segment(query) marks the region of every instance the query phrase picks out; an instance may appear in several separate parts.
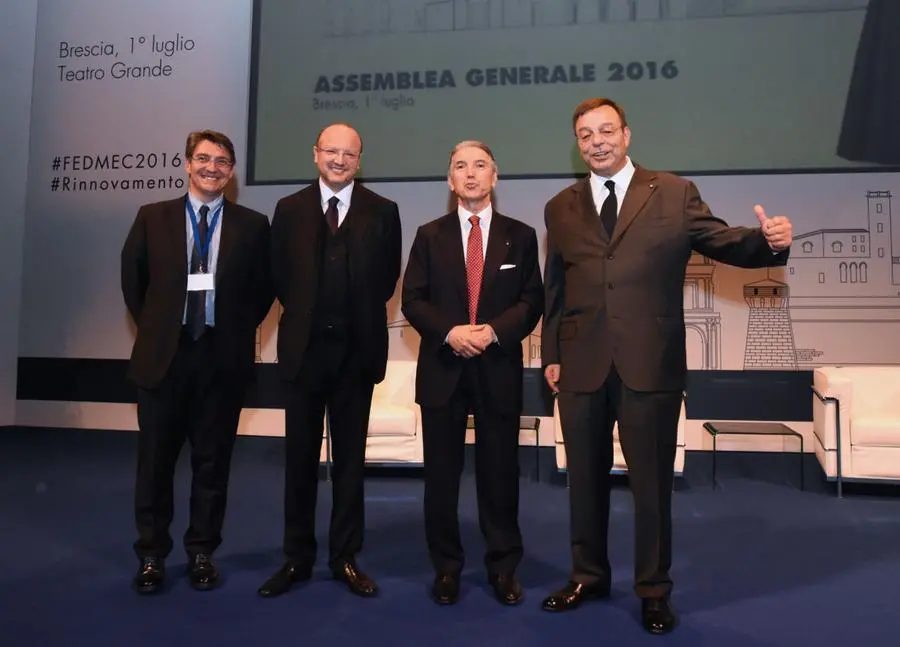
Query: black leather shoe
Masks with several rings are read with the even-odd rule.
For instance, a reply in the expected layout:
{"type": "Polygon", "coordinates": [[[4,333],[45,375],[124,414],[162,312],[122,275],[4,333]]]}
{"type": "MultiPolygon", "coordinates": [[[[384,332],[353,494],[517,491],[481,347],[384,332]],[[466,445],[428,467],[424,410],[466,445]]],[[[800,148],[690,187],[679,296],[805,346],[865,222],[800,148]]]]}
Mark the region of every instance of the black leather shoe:
{"type": "Polygon", "coordinates": [[[459,578],[457,575],[445,574],[438,574],[435,578],[431,591],[432,598],[438,605],[450,605],[454,604],[458,601],[460,586],[459,578]]]}
{"type": "Polygon", "coordinates": [[[151,557],[142,558],[140,567],[133,579],[133,586],[139,594],[148,594],[156,592],[163,584],[165,573],[165,564],[163,558],[151,557]]]}
{"type": "Polygon", "coordinates": [[[377,587],[374,581],[357,567],[353,561],[348,560],[336,563],[333,567],[333,575],[335,579],[346,584],[350,591],[355,594],[364,597],[374,597],[377,593],[377,587]]]}
{"type": "Polygon", "coordinates": [[[610,592],[608,587],[596,586],[587,586],[570,580],[563,588],[550,594],[542,603],[542,609],[546,611],[555,612],[567,611],[576,609],[585,599],[597,599],[609,597],[610,592]]]}
{"type": "Polygon", "coordinates": [[[502,604],[507,605],[517,605],[523,600],[523,591],[521,585],[514,574],[498,574],[489,576],[489,582],[493,588],[496,599],[502,604]]]}
{"type": "Polygon", "coordinates": [[[265,582],[258,590],[258,594],[263,597],[273,597],[281,595],[289,591],[293,584],[308,581],[312,576],[312,567],[285,562],[280,569],[265,582]]]}
{"type": "Polygon", "coordinates": [[[667,597],[642,598],[642,611],[641,615],[643,627],[650,633],[660,635],[669,633],[676,627],[677,619],[671,608],[667,597]]]}
{"type": "Polygon", "coordinates": [[[202,591],[210,590],[216,588],[219,583],[219,571],[209,555],[199,553],[189,558],[188,569],[188,576],[190,584],[195,590],[202,591]]]}

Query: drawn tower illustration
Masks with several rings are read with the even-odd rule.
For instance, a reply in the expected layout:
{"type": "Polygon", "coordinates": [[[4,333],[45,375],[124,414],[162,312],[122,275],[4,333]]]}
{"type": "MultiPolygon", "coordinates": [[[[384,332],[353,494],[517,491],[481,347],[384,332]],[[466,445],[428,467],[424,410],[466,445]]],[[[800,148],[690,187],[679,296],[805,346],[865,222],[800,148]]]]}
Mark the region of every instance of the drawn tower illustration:
{"type": "Polygon", "coordinates": [[[789,285],[768,277],[763,280],[745,284],[743,290],[744,298],[749,307],[749,315],[743,369],[748,370],[774,369],[789,370],[797,370],[796,350],[789,305],[789,285]]]}
{"type": "Polygon", "coordinates": [[[795,235],[785,273],[790,284],[790,316],[796,347],[797,368],[807,369],[824,364],[871,364],[900,362],[900,346],[891,342],[900,321],[900,227],[896,214],[892,214],[892,191],[884,189],[864,191],[863,213],[841,212],[828,215],[837,226],[824,227],[795,235]],[[845,342],[856,339],[859,343],[845,342]]]}
{"type": "Polygon", "coordinates": [[[900,227],[893,221],[892,212],[892,193],[887,190],[873,190],[866,193],[869,225],[873,243],[878,258],[884,258],[884,246],[889,248],[891,263],[891,285],[900,285],[900,227]]]}

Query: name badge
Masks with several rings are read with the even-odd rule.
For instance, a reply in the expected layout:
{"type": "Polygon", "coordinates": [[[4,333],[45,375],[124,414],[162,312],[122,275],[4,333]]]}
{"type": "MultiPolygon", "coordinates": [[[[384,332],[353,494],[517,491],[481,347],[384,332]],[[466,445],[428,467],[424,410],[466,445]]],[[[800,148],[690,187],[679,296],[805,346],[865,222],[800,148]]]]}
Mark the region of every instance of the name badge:
{"type": "Polygon", "coordinates": [[[188,275],[187,289],[189,292],[194,291],[209,291],[214,290],[214,275],[211,273],[193,273],[188,275]]]}

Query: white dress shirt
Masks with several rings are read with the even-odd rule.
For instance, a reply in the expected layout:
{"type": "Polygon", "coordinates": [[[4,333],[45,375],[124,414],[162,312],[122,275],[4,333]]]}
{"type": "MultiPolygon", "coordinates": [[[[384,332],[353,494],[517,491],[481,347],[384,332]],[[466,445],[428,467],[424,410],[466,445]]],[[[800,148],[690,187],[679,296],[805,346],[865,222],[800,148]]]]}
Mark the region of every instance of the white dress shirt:
{"type": "Polygon", "coordinates": [[[320,176],[319,181],[323,213],[327,210],[330,197],[337,196],[339,201],[337,206],[338,212],[338,228],[342,225],[349,209],[354,183],[353,181],[336,193],[324,183],[320,176]]]}
{"type": "MultiPolygon", "coordinates": [[[[217,266],[219,247],[221,236],[222,222],[224,218],[224,207],[218,217],[207,252],[207,264],[206,271],[215,276],[217,266]]],[[[204,204],[209,208],[207,219],[208,226],[212,227],[214,214],[223,204],[224,199],[222,195],[209,202],[205,203],[188,191],[188,198],[198,220],[200,209],[204,204]]],[[[185,206],[185,215],[187,239],[187,259],[188,273],[190,273],[190,262],[194,247],[194,232],[187,206],[185,206]]],[[[215,326],[215,290],[207,290],[206,295],[206,325],[215,326]]],[[[187,323],[187,297],[186,300],[182,322],[187,323]]]]}
{"type": "Polygon", "coordinates": [[[598,214],[609,192],[605,185],[605,181],[612,180],[615,184],[615,190],[617,201],[617,216],[620,211],[626,193],[635,172],[635,168],[630,158],[626,156],[626,163],[624,167],[611,177],[603,177],[591,171],[590,180],[590,184],[593,200],[598,214]]]}

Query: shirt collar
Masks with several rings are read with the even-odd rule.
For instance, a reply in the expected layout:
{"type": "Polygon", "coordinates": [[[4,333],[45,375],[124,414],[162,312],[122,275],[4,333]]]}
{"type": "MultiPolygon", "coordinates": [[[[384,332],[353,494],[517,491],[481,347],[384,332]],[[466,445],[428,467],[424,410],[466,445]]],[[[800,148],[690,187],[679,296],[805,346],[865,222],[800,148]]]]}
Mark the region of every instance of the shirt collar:
{"type": "Polygon", "coordinates": [[[328,202],[332,196],[337,196],[340,204],[345,205],[349,208],[352,193],[355,181],[351,181],[348,185],[337,192],[335,192],[319,177],[319,184],[323,209],[327,207],[328,202]]]}
{"type": "Polygon", "coordinates": [[[477,215],[480,219],[480,226],[489,227],[492,215],[492,205],[489,203],[486,207],[477,213],[470,212],[461,205],[458,205],[457,212],[460,222],[462,226],[470,225],[469,218],[473,215],[477,215]]]}
{"type": "Polygon", "coordinates": [[[189,190],[188,197],[191,205],[195,213],[199,215],[200,207],[206,204],[209,208],[210,214],[214,213],[223,203],[224,197],[222,193],[210,202],[204,202],[194,195],[189,190]]]}
{"type": "Polygon", "coordinates": [[[590,181],[594,195],[602,195],[602,191],[606,190],[604,185],[607,180],[612,180],[618,189],[626,191],[635,172],[635,167],[630,157],[626,157],[626,162],[623,168],[610,177],[601,176],[593,172],[590,175],[590,181]]]}

